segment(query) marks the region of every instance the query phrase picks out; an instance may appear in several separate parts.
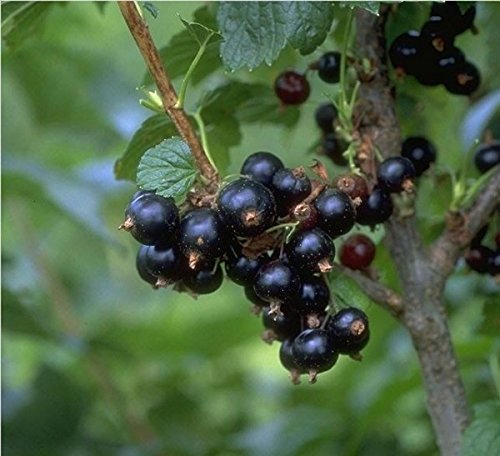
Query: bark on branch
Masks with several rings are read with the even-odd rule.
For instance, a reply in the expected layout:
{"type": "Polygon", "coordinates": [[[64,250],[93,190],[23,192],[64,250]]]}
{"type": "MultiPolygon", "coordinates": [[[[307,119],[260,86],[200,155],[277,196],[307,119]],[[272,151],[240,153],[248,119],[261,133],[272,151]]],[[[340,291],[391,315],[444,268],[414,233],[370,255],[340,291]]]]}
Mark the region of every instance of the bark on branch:
{"type": "Polygon", "coordinates": [[[171,119],[180,135],[189,146],[196,162],[198,168],[203,176],[211,183],[215,183],[218,179],[217,172],[212,166],[206,156],[202,146],[186,114],[183,109],[179,109],[174,107],[177,101],[177,95],[170,79],[163,65],[158,51],[150,34],[148,26],[141,16],[135,3],[131,1],[118,1],[118,5],[130,31],[133,37],[157,87],[166,113],[171,119]]]}

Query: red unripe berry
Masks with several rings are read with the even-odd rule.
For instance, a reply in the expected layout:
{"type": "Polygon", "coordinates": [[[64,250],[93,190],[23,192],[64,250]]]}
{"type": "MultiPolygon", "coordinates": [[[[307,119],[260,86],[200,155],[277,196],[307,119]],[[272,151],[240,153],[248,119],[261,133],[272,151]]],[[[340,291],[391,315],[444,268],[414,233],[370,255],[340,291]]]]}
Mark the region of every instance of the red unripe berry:
{"type": "Polygon", "coordinates": [[[370,238],[362,234],[357,234],[349,237],[343,244],[340,251],[340,262],[347,267],[354,270],[362,270],[367,268],[372,262],[375,256],[376,246],[370,238]]]}
{"type": "Polygon", "coordinates": [[[305,76],[295,71],[285,71],[279,75],[275,81],[274,89],[276,94],[283,104],[288,105],[296,105],[304,103],[310,95],[310,86],[305,76]]]}

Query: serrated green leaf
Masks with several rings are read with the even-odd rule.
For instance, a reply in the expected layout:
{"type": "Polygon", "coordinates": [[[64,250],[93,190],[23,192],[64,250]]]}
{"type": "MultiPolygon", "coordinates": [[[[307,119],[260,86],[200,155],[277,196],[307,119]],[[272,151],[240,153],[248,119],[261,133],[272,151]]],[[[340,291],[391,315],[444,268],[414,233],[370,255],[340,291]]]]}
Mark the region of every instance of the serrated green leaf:
{"type": "Polygon", "coordinates": [[[343,305],[348,306],[361,307],[359,308],[365,309],[373,304],[373,302],[361,289],[354,280],[339,271],[336,270],[328,276],[330,281],[332,293],[336,296],[343,305]]]}
{"type": "Polygon", "coordinates": [[[43,23],[49,10],[57,3],[53,2],[18,2],[11,1],[7,2],[3,2],[1,6],[1,13],[2,19],[1,23],[2,35],[2,39],[8,48],[14,49],[21,45],[24,40],[34,34],[37,28],[39,28],[43,23]]]}
{"type": "Polygon", "coordinates": [[[463,438],[461,456],[496,455],[500,454],[500,401],[489,401],[479,404],[474,407],[475,412],[474,419],[465,432],[463,438]]]}
{"type": "Polygon", "coordinates": [[[197,169],[189,147],[180,137],[173,137],[163,141],[156,146],[148,150],[142,157],[137,170],[137,184],[146,190],[155,190],[157,194],[166,197],[172,197],[178,201],[182,199],[192,186],[199,173],[197,169]]]}
{"type": "Polygon", "coordinates": [[[221,34],[214,30],[209,28],[202,24],[195,22],[189,22],[181,18],[180,19],[181,21],[191,35],[200,46],[204,43],[206,39],[210,37],[210,42],[215,42],[220,41],[223,39],[221,34]]]}
{"type": "Polygon", "coordinates": [[[348,7],[352,9],[357,8],[361,8],[366,10],[373,14],[377,15],[378,16],[379,14],[380,2],[348,1],[344,1],[342,2],[338,2],[339,6],[344,7],[348,7]]]}
{"type": "Polygon", "coordinates": [[[146,151],[159,143],[166,138],[175,134],[176,130],[173,124],[165,114],[157,114],[146,119],[141,125],[139,129],[135,132],[122,157],[115,162],[114,172],[117,179],[121,179],[135,181],[136,177],[137,168],[141,158],[146,151]]]}

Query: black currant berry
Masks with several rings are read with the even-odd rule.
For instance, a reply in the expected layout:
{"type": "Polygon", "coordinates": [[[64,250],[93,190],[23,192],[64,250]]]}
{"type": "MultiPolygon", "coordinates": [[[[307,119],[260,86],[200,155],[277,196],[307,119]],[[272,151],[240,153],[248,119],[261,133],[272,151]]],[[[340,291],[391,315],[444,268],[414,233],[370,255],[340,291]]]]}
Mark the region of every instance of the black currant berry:
{"type": "Polygon", "coordinates": [[[413,75],[420,65],[421,58],[420,45],[421,47],[420,33],[416,31],[411,30],[402,34],[395,38],[389,49],[389,57],[394,68],[402,70],[409,75],[413,75]]]}
{"type": "Polygon", "coordinates": [[[188,260],[190,269],[196,269],[199,264],[205,261],[211,261],[221,257],[224,253],[227,246],[228,236],[223,222],[215,210],[208,208],[199,208],[187,212],[181,220],[179,232],[179,246],[181,251],[188,260]]]}
{"type": "Polygon", "coordinates": [[[132,202],[140,198],[145,195],[150,195],[155,193],[154,191],[150,191],[139,189],[133,194],[130,200],[130,202],[132,202]]]}
{"type": "Polygon", "coordinates": [[[247,237],[253,237],[262,233],[268,228],[272,226],[276,220],[277,214],[277,209],[275,199],[271,191],[266,187],[258,182],[251,179],[241,178],[224,186],[219,193],[217,197],[217,206],[220,214],[226,225],[236,236],[247,237]]]}
{"type": "Polygon", "coordinates": [[[309,177],[307,176],[303,167],[299,167],[294,169],[284,168],[277,171],[273,177],[271,189],[275,197],[279,214],[284,215],[288,213],[291,208],[301,202],[310,194],[312,186],[309,177]]]}
{"type": "Polygon", "coordinates": [[[300,278],[296,271],[283,261],[278,259],[270,262],[261,267],[256,276],[254,285],[254,289],[257,296],[271,304],[271,312],[277,315],[280,315],[280,304],[296,297],[300,287],[300,278]]]}
{"type": "Polygon", "coordinates": [[[271,342],[274,340],[282,341],[289,338],[295,338],[301,331],[301,317],[296,313],[289,310],[277,316],[270,312],[270,307],[268,306],[263,308],[262,317],[262,321],[264,326],[267,330],[263,336],[263,339],[267,342],[271,342]]]}
{"type": "Polygon", "coordinates": [[[374,188],[367,198],[356,208],[356,222],[362,225],[373,226],[377,224],[382,223],[388,220],[392,214],[393,210],[393,204],[389,193],[382,189],[378,188],[374,188]]]}
{"type": "Polygon", "coordinates": [[[439,75],[439,77],[443,83],[450,74],[456,74],[459,68],[464,65],[465,61],[465,56],[463,52],[457,47],[452,46],[445,49],[440,53],[436,63],[437,67],[437,72],[439,75]]]}
{"type": "Polygon", "coordinates": [[[423,46],[430,45],[437,51],[440,52],[449,47],[453,46],[455,36],[445,19],[439,16],[430,16],[427,22],[422,26],[420,34],[421,36],[421,42],[423,46]]]}
{"type": "Polygon", "coordinates": [[[274,88],[276,94],[283,104],[288,105],[296,105],[304,103],[310,95],[310,86],[306,76],[295,71],[285,71],[279,75],[275,81],[274,88]]]}
{"type": "Polygon", "coordinates": [[[267,152],[257,152],[247,157],[242,166],[240,174],[247,176],[259,182],[267,187],[271,186],[273,177],[276,172],[284,167],[283,163],[278,157],[271,153],[267,152]]]}
{"type": "Polygon", "coordinates": [[[281,344],[279,352],[279,358],[281,363],[284,368],[290,372],[291,379],[294,384],[300,383],[299,379],[300,375],[305,371],[295,363],[292,351],[294,339],[290,338],[284,340],[281,344]]]}
{"type": "Polygon", "coordinates": [[[174,244],[171,246],[148,246],[146,251],[144,260],[146,268],[153,276],[157,277],[156,285],[159,287],[164,287],[182,278],[187,272],[187,263],[185,258],[179,251],[176,245],[174,244]]]}
{"type": "Polygon", "coordinates": [[[497,249],[497,250],[493,252],[491,256],[489,257],[488,268],[487,272],[492,276],[496,276],[500,275],[500,249],[497,249]]]}
{"type": "Polygon", "coordinates": [[[445,87],[450,93],[460,95],[469,95],[476,91],[481,82],[481,78],[480,73],[476,66],[467,61],[462,64],[457,66],[452,73],[448,74],[444,82],[445,87]]]}
{"type": "Polygon", "coordinates": [[[352,307],[341,310],[330,318],[327,325],[327,330],[333,344],[334,350],[342,354],[357,354],[368,344],[370,334],[368,318],[362,310],[352,307]]]}
{"type": "Polygon", "coordinates": [[[269,305],[270,304],[266,301],[260,298],[255,292],[253,284],[252,285],[248,285],[244,286],[244,293],[246,298],[251,304],[257,308],[262,308],[269,305]]]}
{"type": "Polygon", "coordinates": [[[458,35],[466,31],[467,29],[472,28],[476,13],[476,8],[472,5],[462,14],[457,2],[453,1],[448,1],[444,2],[433,2],[430,15],[433,16],[437,16],[441,17],[449,29],[454,35],[458,35]]]}
{"type": "Polygon", "coordinates": [[[357,234],[351,236],[345,240],[341,247],[340,254],[340,263],[347,267],[354,270],[362,270],[367,268],[372,262],[375,256],[376,251],[376,247],[372,240],[363,234],[357,234]]]}
{"type": "Polygon", "coordinates": [[[400,157],[391,157],[384,160],[379,166],[377,170],[377,175],[378,185],[389,192],[394,193],[398,193],[404,190],[409,190],[413,188],[413,180],[416,174],[415,168],[412,162],[407,158],[398,156],[400,157]]]}
{"type": "Polygon", "coordinates": [[[171,242],[176,236],[179,226],[179,215],[178,210],[172,198],[165,198],[159,195],[152,193],[147,193],[136,199],[131,201],[125,212],[125,220],[120,228],[130,232],[134,238],[142,244],[147,245],[158,245],[171,242]]]}
{"type": "Polygon", "coordinates": [[[292,237],[285,247],[285,251],[290,262],[296,268],[301,271],[313,273],[314,272],[327,272],[331,271],[335,252],[335,248],[333,242],[325,232],[318,228],[314,228],[310,230],[299,231],[293,234],[292,237]]]}
{"type": "Polygon", "coordinates": [[[436,159],[436,151],[434,147],[426,138],[420,137],[409,137],[403,141],[401,155],[409,160],[413,163],[417,177],[422,175],[436,159]]]}
{"type": "Polygon", "coordinates": [[[141,245],[137,253],[136,260],[136,268],[139,275],[144,281],[152,285],[156,288],[157,277],[152,274],[146,267],[145,259],[147,251],[151,246],[141,245]]]}
{"type": "Polygon", "coordinates": [[[327,188],[318,196],[314,202],[314,206],[318,212],[318,223],[319,227],[332,237],[336,237],[346,233],[354,226],[356,214],[354,207],[349,197],[344,193],[338,190],[327,188]]]}
{"type": "Polygon", "coordinates": [[[217,290],[221,285],[223,281],[223,273],[220,264],[210,263],[212,264],[204,264],[200,269],[190,272],[183,280],[184,285],[193,292],[197,294],[208,294],[217,290]]]}
{"type": "Polygon", "coordinates": [[[494,251],[487,247],[483,245],[478,245],[474,247],[471,247],[465,256],[465,260],[467,264],[471,269],[475,271],[483,274],[488,272],[490,262],[490,258],[494,255],[494,251]]]}
{"type": "Polygon", "coordinates": [[[493,143],[480,146],[476,152],[474,157],[474,161],[477,168],[481,173],[485,173],[492,168],[496,166],[500,163],[500,143],[493,143]]]}
{"type": "Polygon", "coordinates": [[[301,285],[297,299],[290,303],[290,307],[296,312],[302,316],[306,316],[314,314],[319,315],[323,314],[330,301],[330,291],[327,284],[323,278],[310,274],[301,277],[301,285]]]}
{"type": "Polygon", "coordinates": [[[359,204],[363,200],[368,196],[368,188],[366,180],[362,176],[352,173],[341,175],[334,179],[333,184],[334,187],[348,195],[352,201],[359,204]]]}
{"type": "Polygon", "coordinates": [[[321,153],[325,155],[332,160],[335,165],[343,167],[348,165],[348,161],[343,155],[343,151],[337,138],[335,133],[329,133],[324,135],[321,141],[321,153]]]}
{"type": "Polygon", "coordinates": [[[317,108],[315,112],[315,120],[317,125],[325,134],[334,132],[334,121],[337,117],[338,113],[337,108],[331,103],[324,103],[317,108]]]}
{"type": "Polygon", "coordinates": [[[244,255],[241,252],[237,254],[231,253],[225,263],[225,269],[228,277],[235,283],[242,286],[252,285],[258,270],[269,260],[266,254],[255,258],[250,258],[244,255]]]}
{"type": "Polygon", "coordinates": [[[317,68],[319,77],[325,82],[330,83],[338,83],[340,79],[341,61],[341,53],[334,51],[332,52],[328,52],[323,54],[317,62],[315,66],[317,68]]]}
{"type": "Polygon", "coordinates": [[[293,361],[304,371],[309,373],[309,381],[314,382],[318,373],[326,371],[332,368],[338,359],[338,354],[335,349],[328,332],[323,329],[307,329],[298,335],[294,340],[292,348],[293,361]]]}

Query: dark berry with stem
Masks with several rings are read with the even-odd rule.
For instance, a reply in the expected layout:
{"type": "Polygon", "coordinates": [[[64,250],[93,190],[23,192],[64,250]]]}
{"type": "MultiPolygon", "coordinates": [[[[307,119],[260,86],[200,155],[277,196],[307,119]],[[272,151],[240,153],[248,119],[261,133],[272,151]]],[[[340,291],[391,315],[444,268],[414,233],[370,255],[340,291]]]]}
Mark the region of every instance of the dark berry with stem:
{"type": "Polygon", "coordinates": [[[263,335],[263,339],[267,342],[271,342],[274,340],[282,341],[289,338],[295,338],[301,331],[301,319],[299,315],[292,311],[288,310],[280,315],[273,315],[269,306],[263,308],[262,317],[263,326],[268,330],[263,335]]]}
{"type": "Polygon", "coordinates": [[[283,72],[276,78],[274,86],[275,93],[284,105],[296,105],[304,103],[308,99],[310,92],[310,86],[308,80],[303,74],[291,70],[283,72]]]}
{"type": "Polygon", "coordinates": [[[367,345],[370,335],[368,318],[366,314],[361,310],[353,307],[349,307],[341,310],[330,318],[327,325],[327,330],[336,351],[342,354],[357,354],[367,345]]]}
{"type": "Polygon", "coordinates": [[[290,305],[294,311],[303,316],[314,314],[318,316],[323,314],[330,301],[330,291],[326,282],[322,277],[308,274],[301,277],[301,285],[298,296],[290,305]]]}
{"type": "Polygon", "coordinates": [[[132,202],[140,198],[145,195],[150,195],[156,193],[153,191],[151,191],[139,189],[133,194],[130,200],[130,202],[132,202]]]}
{"type": "Polygon", "coordinates": [[[204,264],[200,269],[190,272],[183,280],[184,285],[193,292],[197,294],[209,294],[217,290],[222,285],[223,279],[223,273],[220,264],[210,263],[212,264],[204,264]]]}
{"type": "Polygon", "coordinates": [[[353,205],[349,197],[344,193],[338,190],[328,188],[321,192],[313,203],[318,213],[318,226],[332,237],[336,237],[346,233],[352,228],[355,222],[356,213],[353,205]]]}
{"type": "Polygon", "coordinates": [[[388,220],[392,214],[393,210],[393,204],[389,193],[382,189],[378,188],[374,188],[367,198],[356,208],[356,222],[362,225],[373,226],[388,220]]]}
{"type": "Polygon", "coordinates": [[[222,188],[217,197],[217,206],[222,219],[226,225],[236,236],[247,237],[253,237],[260,234],[273,225],[277,217],[277,209],[275,199],[271,191],[266,187],[253,179],[241,178],[226,185],[222,188]]]}
{"type": "Polygon", "coordinates": [[[439,55],[436,63],[437,67],[437,72],[442,82],[444,82],[448,75],[457,73],[457,69],[465,63],[465,56],[463,52],[457,47],[452,46],[445,49],[439,55]]]}
{"type": "Polygon", "coordinates": [[[146,263],[145,260],[147,251],[151,246],[141,245],[137,253],[136,260],[136,268],[138,273],[142,280],[150,284],[155,288],[157,288],[156,283],[158,278],[150,272],[146,267],[146,263]]]}
{"type": "Polygon", "coordinates": [[[178,242],[181,251],[188,259],[189,267],[194,269],[203,261],[211,261],[222,256],[226,250],[228,239],[228,234],[223,222],[215,210],[208,208],[199,208],[187,212],[182,219],[180,225],[178,242]]]}
{"type": "Polygon", "coordinates": [[[270,304],[266,301],[260,298],[255,292],[253,284],[252,285],[248,285],[244,286],[244,293],[247,300],[251,303],[257,308],[262,308],[269,305],[270,304]]]}
{"type": "Polygon", "coordinates": [[[328,370],[332,368],[338,359],[338,354],[327,331],[323,329],[307,329],[299,334],[295,339],[293,343],[292,350],[293,360],[301,369],[309,374],[309,381],[312,383],[316,381],[317,374],[328,370]]]}
{"type": "Polygon", "coordinates": [[[318,228],[314,228],[310,230],[299,231],[293,234],[290,240],[285,247],[285,251],[290,262],[296,268],[301,271],[312,272],[327,272],[331,271],[335,252],[335,248],[333,243],[329,236],[322,230],[318,228]]]}
{"type": "Polygon", "coordinates": [[[315,112],[315,120],[317,125],[325,134],[334,132],[334,122],[338,115],[337,108],[331,103],[324,103],[317,108],[315,112]]]}
{"type": "Polygon", "coordinates": [[[473,64],[467,61],[460,65],[451,73],[445,78],[444,84],[447,90],[453,94],[469,96],[470,95],[477,90],[481,82],[481,77],[478,68],[473,64]]]}
{"type": "Polygon", "coordinates": [[[157,245],[170,242],[175,238],[179,227],[179,213],[173,199],[163,197],[153,193],[147,193],[136,199],[131,201],[125,212],[125,220],[120,228],[130,232],[134,238],[142,244],[147,245],[157,245]]]}
{"type": "Polygon", "coordinates": [[[415,169],[415,174],[417,177],[422,175],[436,159],[436,151],[432,143],[423,137],[408,137],[403,141],[401,155],[411,161],[415,169]]]}
{"type": "Polygon", "coordinates": [[[259,182],[267,187],[271,186],[273,177],[276,172],[284,167],[282,161],[274,154],[267,152],[256,152],[247,157],[244,162],[241,169],[240,174],[247,176],[259,182]]]}
{"type": "Polygon", "coordinates": [[[409,75],[413,75],[418,68],[421,60],[420,55],[420,45],[421,47],[420,33],[416,31],[411,30],[402,34],[395,38],[389,49],[389,56],[393,67],[402,70],[409,75]]]}
{"type": "Polygon", "coordinates": [[[230,253],[228,258],[225,263],[225,268],[227,276],[235,283],[242,286],[252,285],[258,271],[268,260],[267,255],[262,255],[255,258],[250,258],[239,252],[238,254],[230,253]]]}
{"type": "Polygon", "coordinates": [[[497,250],[493,252],[489,258],[487,271],[489,275],[495,276],[500,275],[500,249],[497,249],[497,250]]]}
{"type": "Polygon", "coordinates": [[[296,384],[300,383],[299,377],[303,373],[305,373],[303,369],[297,365],[294,359],[292,350],[293,346],[294,338],[284,339],[281,344],[279,352],[279,358],[281,363],[284,368],[290,372],[292,383],[296,384]]]}
{"type": "Polygon", "coordinates": [[[382,188],[391,193],[398,193],[405,190],[409,190],[413,188],[413,180],[416,175],[415,167],[409,159],[404,157],[389,157],[380,164],[377,170],[377,175],[378,185],[382,188]]]}
{"type": "Polygon", "coordinates": [[[491,249],[483,245],[478,245],[473,247],[467,252],[465,256],[465,260],[467,264],[471,269],[475,271],[483,274],[488,272],[490,259],[494,253],[491,249]]]}
{"type": "Polygon", "coordinates": [[[375,256],[376,251],[376,247],[372,240],[363,234],[356,234],[347,238],[342,245],[340,251],[340,263],[347,267],[354,270],[363,270],[370,266],[375,256]]]}
{"type": "Polygon", "coordinates": [[[454,35],[458,35],[466,31],[467,29],[472,28],[476,13],[476,9],[474,5],[471,5],[463,14],[457,2],[453,1],[448,1],[444,2],[433,2],[430,15],[441,17],[446,24],[448,28],[454,35]]]}
{"type": "Polygon", "coordinates": [[[277,171],[273,177],[271,189],[275,197],[279,214],[283,215],[287,214],[291,208],[305,199],[311,192],[311,182],[303,167],[299,167],[294,169],[284,168],[277,171]]]}
{"type": "Polygon", "coordinates": [[[329,133],[324,135],[321,141],[321,152],[333,161],[333,163],[339,166],[343,167],[348,165],[348,161],[343,155],[343,151],[337,138],[335,133],[329,133]]]}
{"type": "Polygon", "coordinates": [[[500,143],[494,143],[492,144],[486,144],[479,147],[474,156],[474,160],[476,167],[481,173],[485,173],[494,167],[500,164],[500,143]]]}
{"type": "Polygon", "coordinates": [[[422,46],[430,45],[434,49],[439,52],[441,52],[445,49],[453,46],[455,36],[446,20],[439,16],[430,16],[427,22],[422,26],[420,34],[421,38],[422,46]]]}
{"type": "Polygon", "coordinates": [[[312,204],[305,202],[300,203],[291,209],[290,214],[292,219],[299,222],[299,229],[308,230],[313,228],[316,226],[318,218],[318,214],[316,209],[312,204]]]}
{"type": "Polygon", "coordinates": [[[332,51],[323,54],[316,63],[315,66],[318,71],[318,75],[323,82],[332,83],[338,83],[340,79],[341,61],[341,53],[336,51],[332,51]]]}
{"type": "Polygon", "coordinates": [[[187,262],[185,258],[180,252],[175,243],[170,246],[149,246],[145,252],[145,257],[144,261],[146,269],[154,276],[157,277],[156,286],[160,287],[164,287],[180,279],[187,274],[187,262]]]}
{"type": "Polygon", "coordinates": [[[343,174],[334,179],[333,184],[334,187],[348,195],[355,204],[358,204],[368,196],[368,186],[365,178],[357,174],[351,173],[347,174],[343,174]]]}

